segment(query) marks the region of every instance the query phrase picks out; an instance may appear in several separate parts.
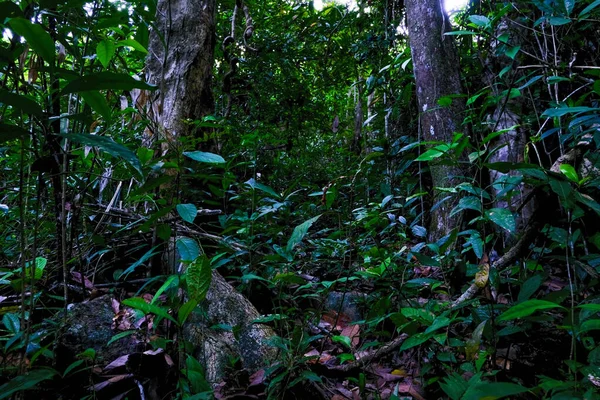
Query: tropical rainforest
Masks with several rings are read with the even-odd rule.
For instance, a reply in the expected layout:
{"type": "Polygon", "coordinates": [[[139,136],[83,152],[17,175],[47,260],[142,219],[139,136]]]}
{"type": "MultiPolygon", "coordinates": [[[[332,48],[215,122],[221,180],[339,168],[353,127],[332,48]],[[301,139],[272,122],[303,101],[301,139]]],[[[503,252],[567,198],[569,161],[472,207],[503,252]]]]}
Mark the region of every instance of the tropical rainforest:
{"type": "Polygon", "coordinates": [[[474,0],[449,14],[440,0],[359,0],[347,3],[280,0],[2,0],[0,12],[0,399],[473,399],[600,399],[600,0],[474,0]]]}

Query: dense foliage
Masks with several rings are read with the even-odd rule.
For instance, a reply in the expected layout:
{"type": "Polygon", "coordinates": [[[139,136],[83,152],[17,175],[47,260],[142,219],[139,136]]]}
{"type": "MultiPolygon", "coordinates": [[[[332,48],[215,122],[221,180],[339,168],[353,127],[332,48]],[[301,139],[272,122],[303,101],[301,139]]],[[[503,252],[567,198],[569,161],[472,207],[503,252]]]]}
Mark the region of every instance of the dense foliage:
{"type": "MultiPolygon", "coordinates": [[[[150,116],[152,92],[159,88],[144,82],[144,66],[156,5],[151,1],[45,1],[0,2],[0,21],[4,34],[0,44],[0,234],[0,400],[14,395],[74,398],[104,398],[95,351],[89,348],[65,363],[56,344],[69,305],[110,293],[137,316],[140,326],[115,329],[111,342],[143,331],[145,350],[163,350],[172,362],[156,398],[219,398],[255,385],[233,359],[221,386],[211,386],[180,332],[204,302],[215,269],[253,303],[276,333],[270,344],[280,351],[278,360],[263,370],[261,393],[272,398],[307,398],[311,384],[329,397],[354,394],[360,398],[536,398],[598,398],[600,393],[600,224],[600,64],[600,1],[564,1],[474,2],[452,18],[454,29],[443,37],[456,43],[464,94],[437,99],[437,108],[449,107],[453,101],[466,101],[462,130],[448,143],[422,141],[414,78],[402,0],[359,1],[355,8],[332,3],[319,11],[312,2],[245,0],[254,32],[246,38],[248,19],[231,24],[237,1],[218,1],[213,89],[216,113],[190,123],[197,135],[178,138],[177,145],[149,138],[158,128],[150,116]],[[460,164],[469,172],[440,198],[433,195],[429,166],[460,164]],[[461,200],[449,212],[461,221],[441,238],[429,235],[430,212],[457,195],[461,200]],[[521,153],[505,160],[499,156],[507,146],[499,137],[525,138],[521,153]],[[382,351],[365,366],[356,360],[373,349],[382,351]],[[351,317],[347,299],[354,303],[351,317]]],[[[128,370],[140,387],[153,378],[128,370]]],[[[236,334],[236,326],[220,325],[216,328],[236,334]]]]}

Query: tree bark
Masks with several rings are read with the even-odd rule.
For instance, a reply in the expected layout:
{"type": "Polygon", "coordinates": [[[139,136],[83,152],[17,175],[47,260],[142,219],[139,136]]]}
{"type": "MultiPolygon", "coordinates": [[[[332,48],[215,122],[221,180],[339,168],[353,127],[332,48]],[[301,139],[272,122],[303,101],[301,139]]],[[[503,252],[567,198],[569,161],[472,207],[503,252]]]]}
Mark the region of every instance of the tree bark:
{"type": "MultiPolygon", "coordinates": [[[[406,14],[419,108],[421,112],[421,120],[422,140],[433,141],[451,142],[455,131],[467,134],[461,124],[465,107],[463,99],[454,98],[449,106],[440,107],[437,101],[444,96],[461,94],[459,61],[452,37],[443,35],[450,29],[450,23],[442,8],[442,2],[438,0],[406,0],[406,14]]],[[[435,203],[439,202],[448,194],[435,188],[451,188],[460,183],[467,172],[458,162],[449,165],[431,164],[430,168],[434,190],[435,203]]],[[[430,239],[435,240],[445,235],[460,223],[459,215],[450,218],[450,213],[459,200],[455,195],[442,202],[431,212],[430,239]]]]}
{"type": "Polygon", "coordinates": [[[147,81],[160,86],[152,102],[152,116],[159,128],[155,135],[155,139],[167,139],[167,143],[177,143],[177,138],[194,134],[191,125],[185,123],[187,119],[198,120],[214,112],[214,102],[211,85],[214,60],[215,34],[215,20],[216,0],[159,0],[157,5],[156,22],[156,29],[151,32],[149,44],[149,56],[147,60],[147,81]]]}

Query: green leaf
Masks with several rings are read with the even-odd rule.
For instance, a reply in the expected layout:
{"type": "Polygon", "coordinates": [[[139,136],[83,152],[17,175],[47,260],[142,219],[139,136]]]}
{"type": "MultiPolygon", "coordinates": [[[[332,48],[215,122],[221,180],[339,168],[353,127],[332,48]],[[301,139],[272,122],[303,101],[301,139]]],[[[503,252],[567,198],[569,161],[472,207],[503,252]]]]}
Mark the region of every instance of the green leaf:
{"type": "Polygon", "coordinates": [[[194,299],[199,303],[204,300],[208,292],[212,279],[212,270],[209,259],[205,255],[197,257],[193,262],[189,264],[185,272],[188,289],[190,297],[194,299]]]}
{"type": "Polygon", "coordinates": [[[347,336],[339,335],[335,335],[331,337],[332,341],[335,342],[340,343],[344,345],[348,348],[351,348],[351,338],[347,336]]]}
{"type": "Polygon", "coordinates": [[[509,396],[513,396],[522,393],[528,392],[529,389],[513,383],[501,382],[488,382],[482,381],[477,384],[469,387],[460,400],[494,400],[509,396]]]}
{"type": "Polygon", "coordinates": [[[0,103],[8,105],[15,109],[24,113],[39,116],[43,115],[43,110],[41,106],[33,99],[27,96],[13,93],[9,92],[5,90],[0,90],[0,103]]]}
{"type": "Polygon", "coordinates": [[[143,176],[142,167],[140,162],[135,153],[130,150],[126,147],[113,141],[111,137],[89,134],[61,134],[60,136],[74,142],[88,146],[92,146],[96,147],[100,150],[113,156],[121,158],[131,165],[139,175],[141,179],[143,176]]]}
{"type": "Polygon", "coordinates": [[[104,71],[97,73],[84,76],[69,82],[62,91],[63,95],[71,93],[99,90],[128,90],[137,89],[154,90],[158,87],[136,79],[127,74],[104,71]]]}
{"type": "Polygon", "coordinates": [[[507,209],[497,208],[493,208],[486,212],[486,216],[493,222],[504,229],[512,233],[516,230],[516,225],[514,217],[511,211],[507,209]]]}
{"type": "Polygon", "coordinates": [[[51,379],[58,373],[55,370],[48,368],[38,369],[32,370],[25,374],[17,376],[10,381],[0,386],[0,400],[3,399],[9,398],[14,394],[21,391],[35,388],[37,384],[43,381],[51,379]]]}
{"type": "Polygon", "coordinates": [[[81,96],[88,105],[97,113],[103,117],[106,121],[110,121],[112,118],[112,111],[107,102],[104,96],[98,91],[88,91],[79,93],[81,96]]]}
{"type": "Polygon", "coordinates": [[[547,117],[561,117],[568,114],[588,112],[596,112],[600,111],[600,108],[594,108],[582,106],[574,107],[563,106],[559,108],[549,109],[545,110],[542,114],[542,116],[547,117]]]}
{"type": "Polygon", "coordinates": [[[113,57],[115,53],[116,47],[115,43],[111,40],[105,39],[97,44],[96,51],[97,57],[100,62],[105,68],[109,68],[110,62],[113,57]]]}
{"type": "Polygon", "coordinates": [[[488,27],[490,24],[490,19],[484,16],[480,15],[472,15],[468,17],[470,21],[477,26],[484,28],[488,27]]]}
{"type": "Polygon", "coordinates": [[[184,304],[182,305],[178,311],[178,321],[180,325],[183,325],[187,320],[187,319],[192,312],[198,304],[198,302],[196,299],[192,298],[184,304]]]}
{"type": "Polygon", "coordinates": [[[30,132],[18,126],[9,124],[0,123],[0,143],[17,139],[25,138],[30,135],[30,132]]]}
{"type": "Polygon", "coordinates": [[[433,334],[418,333],[406,339],[403,343],[400,349],[400,351],[402,351],[418,346],[427,341],[432,337],[433,337],[433,334]]]}
{"type": "Polygon", "coordinates": [[[199,162],[206,163],[220,164],[226,162],[222,157],[216,154],[207,152],[197,151],[192,152],[183,152],[183,155],[194,160],[199,162]]]}
{"type": "Polygon", "coordinates": [[[307,233],[309,228],[311,227],[313,223],[317,221],[321,215],[312,218],[295,227],[294,231],[288,241],[286,249],[289,254],[297,244],[299,244],[307,233]]]}
{"type": "Polygon", "coordinates": [[[542,276],[538,274],[531,277],[524,282],[519,293],[518,297],[518,301],[521,302],[527,300],[538,290],[542,283],[542,276]]]}
{"type": "Polygon", "coordinates": [[[200,249],[196,240],[191,238],[186,237],[182,237],[177,239],[176,243],[177,249],[179,253],[181,261],[192,261],[199,257],[200,253],[200,249]]]}
{"type": "Polygon", "coordinates": [[[127,330],[129,331],[124,331],[119,333],[115,335],[107,342],[106,346],[110,346],[113,342],[117,341],[124,337],[130,336],[137,332],[134,330],[127,330]]]}
{"type": "Polygon", "coordinates": [[[177,275],[170,275],[160,288],[156,292],[153,297],[151,301],[152,304],[156,303],[156,302],[161,295],[172,286],[178,286],[179,284],[179,276],[177,275]]]}
{"type": "Polygon", "coordinates": [[[580,324],[579,331],[580,334],[593,330],[600,330],[600,319],[589,319],[591,320],[587,320],[580,324]]]}
{"type": "Polygon", "coordinates": [[[55,47],[53,39],[47,31],[39,24],[32,24],[29,20],[22,18],[14,18],[10,20],[9,25],[14,32],[24,38],[32,49],[44,59],[49,65],[53,66],[55,58],[55,47]]]}
{"type": "Polygon", "coordinates": [[[4,325],[9,332],[14,335],[18,333],[20,330],[20,321],[19,316],[13,313],[7,313],[3,316],[2,321],[4,325]]]}
{"type": "Polygon", "coordinates": [[[175,323],[178,323],[170,314],[169,316],[168,310],[154,304],[150,304],[146,302],[143,298],[136,297],[136,298],[124,299],[121,303],[127,306],[141,311],[145,314],[151,313],[156,315],[167,319],[175,323]]]}
{"type": "Polygon", "coordinates": [[[586,18],[591,11],[599,6],[600,6],[600,0],[596,0],[582,10],[579,16],[580,19],[585,18],[586,18]]]}
{"type": "Polygon", "coordinates": [[[149,250],[139,259],[131,265],[124,271],[119,274],[116,279],[121,279],[122,277],[126,277],[131,273],[138,267],[142,265],[144,265],[144,263],[150,259],[155,255],[159,253],[158,251],[154,251],[159,247],[155,245],[155,247],[149,250]]]}
{"type": "Polygon", "coordinates": [[[255,181],[256,180],[252,178],[245,182],[245,184],[249,186],[253,189],[257,189],[262,191],[272,196],[277,199],[281,199],[281,196],[275,192],[272,188],[268,186],[255,181]]]}
{"type": "Polygon", "coordinates": [[[497,321],[506,321],[524,317],[530,315],[539,310],[549,309],[554,308],[559,308],[564,309],[563,307],[555,303],[543,300],[538,300],[534,299],[532,300],[528,300],[522,303],[516,305],[510,308],[498,317],[497,321]]]}
{"type": "Polygon", "coordinates": [[[570,180],[576,183],[579,183],[579,178],[577,173],[574,167],[569,164],[561,164],[559,168],[562,173],[570,180]]]}
{"type": "Polygon", "coordinates": [[[458,204],[451,212],[450,217],[466,209],[469,209],[477,211],[480,213],[482,208],[481,199],[480,197],[471,196],[467,196],[460,199],[458,204]]]}
{"type": "Polygon", "coordinates": [[[555,26],[559,26],[567,24],[571,22],[572,21],[568,18],[562,17],[558,17],[554,16],[556,17],[550,17],[548,20],[551,25],[555,26]]]}
{"type": "Polygon", "coordinates": [[[183,220],[189,223],[193,223],[194,220],[197,215],[198,210],[194,204],[178,204],[176,207],[177,211],[183,220]]]}
{"type": "Polygon", "coordinates": [[[125,39],[127,40],[122,40],[117,43],[117,46],[120,47],[124,46],[133,48],[133,49],[141,52],[145,54],[149,54],[146,48],[140,43],[136,40],[132,39],[125,39]]]}
{"type": "Polygon", "coordinates": [[[85,361],[86,360],[81,359],[79,360],[77,360],[68,366],[65,370],[63,374],[62,373],[63,378],[69,375],[69,373],[75,369],[76,368],[82,365],[85,361]]]}
{"type": "Polygon", "coordinates": [[[515,46],[509,48],[505,51],[505,55],[510,58],[514,60],[515,57],[519,50],[520,50],[521,46],[515,46]]]}

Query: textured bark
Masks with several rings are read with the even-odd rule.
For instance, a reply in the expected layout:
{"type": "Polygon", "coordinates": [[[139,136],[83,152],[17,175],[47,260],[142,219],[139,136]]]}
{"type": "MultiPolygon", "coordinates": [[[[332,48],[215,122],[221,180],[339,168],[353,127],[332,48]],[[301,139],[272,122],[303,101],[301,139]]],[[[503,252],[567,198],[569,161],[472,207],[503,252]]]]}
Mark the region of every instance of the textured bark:
{"type": "Polygon", "coordinates": [[[157,5],[156,24],[157,30],[153,30],[150,35],[149,54],[147,61],[147,78],[148,82],[158,85],[159,89],[154,95],[151,115],[158,128],[154,138],[165,139],[170,143],[177,143],[177,138],[194,134],[189,125],[185,123],[186,119],[197,120],[214,112],[214,102],[211,85],[214,60],[215,34],[215,0],[159,0],[157,5]]]}
{"type": "MultiPolygon", "coordinates": [[[[464,100],[454,99],[449,107],[439,107],[438,100],[443,96],[461,94],[461,90],[459,61],[452,37],[442,35],[450,29],[450,23],[442,8],[442,2],[438,0],[406,0],[407,22],[415,76],[417,95],[421,117],[422,140],[433,141],[451,142],[454,132],[467,133],[461,125],[464,111],[464,100]]],[[[458,201],[458,198],[450,198],[439,205],[431,214],[430,238],[434,240],[443,236],[459,224],[459,216],[449,217],[450,213],[458,201]]],[[[457,164],[449,165],[436,165],[431,162],[430,167],[433,186],[445,188],[452,187],[461,182],[466,171],[457,164]]],[[[435,202],[440,201],[448,193],[434,190],[435,202]]]]}

